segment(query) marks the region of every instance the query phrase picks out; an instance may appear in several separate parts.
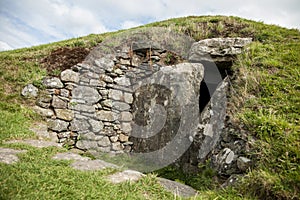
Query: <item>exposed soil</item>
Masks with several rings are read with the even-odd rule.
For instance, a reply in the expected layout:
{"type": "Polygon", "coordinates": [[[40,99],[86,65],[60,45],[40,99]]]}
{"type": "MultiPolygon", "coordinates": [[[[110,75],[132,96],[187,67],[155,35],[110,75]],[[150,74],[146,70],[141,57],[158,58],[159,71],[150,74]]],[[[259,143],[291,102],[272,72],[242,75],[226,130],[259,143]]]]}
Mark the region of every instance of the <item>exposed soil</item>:
{"type": "Polygon", "coordinates": [[[87,56],[90,53],[91,49],[80,47],[70,48],[66,47],[62,47],[51,52],[51,54],[43,59],[42,59],[41,63],[43,67],[47,70],[48,74],[53,75],[58,75],[58,73],[66,69],[68,69],[77,64],[82,62],[87,56]]]}

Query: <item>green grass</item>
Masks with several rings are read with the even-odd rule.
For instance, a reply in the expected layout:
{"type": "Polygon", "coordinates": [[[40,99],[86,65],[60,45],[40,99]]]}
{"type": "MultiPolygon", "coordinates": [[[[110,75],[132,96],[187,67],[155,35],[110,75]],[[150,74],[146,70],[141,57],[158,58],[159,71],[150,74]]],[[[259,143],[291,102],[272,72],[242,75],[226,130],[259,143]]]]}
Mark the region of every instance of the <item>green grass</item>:
{"type": "Polygon", "coordinates": [[[39,149],[30,147],[14,145],[15,148],[21,147],[27,149],[27,153],[19,154],[20,162],[12,165],[0,164],[1,169],[0,174],[0,199],[21,199],[88,199],[172,199],[172,194],[165,191],[163,189],[157,182],[153,175],[149,175],[134,183],[127,182],[115,185],[108,182],[105,178],[110,174],[116,172],[116,170],[108,169],[102,171],[86,172],[76,170],[69,167],[70,161],[63,161],[50,159],[55,153],[63,151],[56,148],[47,148],[39,149]]]}
{"type": "Polygon", "coordinates": [[[245,189],[248,188],[248,192],[259,197],[269,196],[276,198],[287,198],[285,199],[299,198],[300,188],[300,122],[300,91],[298,86],[300,82],[300,43],[298,36],[298,40],[293,39],[289,40],[285,38],[283,43],[278,41],[267,44],[256,43],[251,46],[252,51],[247,54],[236,63],[236,68],[242,67],[247,76],[244,80],[239,79],[235,85],[239,92],[244,91],[245,96],[253,96],[242,103],[245,105],[241,107],[238,116],[242,123],[246,125],[254,137],[258,138],[255,153],[258,160],[257,166],[249,175],[245,182],[245,189]]]}
{"type": "Polygon", "coordinates": [[[33,132],[29,131],[28,127],[30,126],[30,119],[34,118],[34,113],[33,115],[32,111],[17,104],[10,103],[0,102],[0,143],[5,140],[11,139],[15,139],[32,137],[34,136],[33,132]]]}
{"type": "MultiPolygon", "coordinates": [[[[235,17],[209,16],[202,17],[191,17],[172,19],[161,22],[156,22],[143,27],[168,27],[173,30],[190,36],[197,40],[215,37],[252,37],[254,41],[248,51],[239,56],[233,67],[235,74],[232,80],[232,92],[229,102],[232,117],[236,124],[244,125],[249,133],[249,138],[256,138],[251,155],[256,160],[255,167],[247,173],[241,184],[233,188],[219,189],[212,187],[211,172],[206,169],[193,179],[178,178],[178,181],[188,180],[193,185],[200,190],[200,195],[195,199],[299,199],[300,193],[300,53],[300,30],[282,28],[274,25],[267,25],[261,22],[256,22],[235,17]]],[[[105,181],[104,177],[113,171],[109,170],[102,172],[80,172],[68,167],[68,162],[62,161],[54,161],[49,158],[61,149],[49,148],[39,149],[14,145],[15,148],[24,148],[30,150],[26,153],[21,155],[21,162],[11,165],[0,164],[0,192],[2,199],[142,199],[175,199],[172,195],[163,190],[157,183],[155,176],[150,175],[134,184],[125,183],[120,185],[113,185],[105,181]]],[[[34,82],[38,84],[41,78],[47,74],[46,70],[42,68],[40,61],[54,50],[60,47],[83,47],[92,48],[108,36],[116,33],[108,33],[100,35],[92,35],[35,47],[4,52],[0,52],[0,145],[5,146],[2,141],[15,138],[21,138],[34,137],[28,129],[30,123],[40,119],[31,112],[28,106],[33,104],[33,100],[25,100],[20,97],[20,91],[26,84],[34,82]]],[[[170,171],[170,176],[179,172],[170,171]]]]}

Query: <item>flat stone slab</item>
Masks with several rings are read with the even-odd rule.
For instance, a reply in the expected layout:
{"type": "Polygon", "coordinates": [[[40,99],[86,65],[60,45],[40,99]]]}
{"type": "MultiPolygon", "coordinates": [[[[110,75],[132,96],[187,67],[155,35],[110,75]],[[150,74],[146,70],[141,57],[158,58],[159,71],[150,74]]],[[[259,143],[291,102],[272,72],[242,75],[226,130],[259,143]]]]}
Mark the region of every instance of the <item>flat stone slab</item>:
{"type": "Polygon", "coordinates": [[[197,191],[191,187],[178,182],[169,180],[164,178],[158,178],[159,183],[168,191],[172,192],[174,195],[184,197],[192,197],[196,195],[197,193],[197,191]]]}
{"type": "Polygon", "coordinates": [[[75,169],[85,171],[91,171],[102,170],[108,168],[119,168],[118,166],[101,160],[87,160],[81,161],[83,160],[78,160],[71,164],[71,168],[72,167],[75,169]]]}
{"type": "Polygon", "coordinates": [[[57,139],[57,134],[54,132],[50,132],[48,131],[48,127],[46,123],[39,122],[35,122],[37,123],[32,124],[29,129],[32,131],[38,136],[39,140],[45,139],[53,142],[57,142],[58,138],[57,139]]]}
{"type": "Polygon", "coordinates": [[[7,144],[17,143],[21,143],[30,145],[34,147],[41,148],[54,146],[52,147],[62,147],[62,144],[60,144],[52,141],[36,140],[28,139],[26,140],[13,140],[5,142],[7,144]]]}
{"type": "Polygon", "coordinates": [[[84,157],[76,153],[68,152],[64,153],[59,153],[54,156],[53,159],[60,160],[68,160],[83,161],[88,161],[92,159],[88,157],[84,157]]]}
{"type": "Polygon", "coordinates": [[[28,151],[24,150],[18,150],[7,148],[1,148],[0,146],[0,162],[8,164],[12,164],[18,162],[19,160],[19,159],[16,154],[20,153],[24,153],[28,151]]]}
{"type": "Polygon", "coordinates": [[[137,181],[145,175],[140,172],[132,170],[124,170],[126,171],[119,172],[108,176],[107,179],[112,183],[116,184],[121,183],[127,181],[133,182],[137,181]]]}

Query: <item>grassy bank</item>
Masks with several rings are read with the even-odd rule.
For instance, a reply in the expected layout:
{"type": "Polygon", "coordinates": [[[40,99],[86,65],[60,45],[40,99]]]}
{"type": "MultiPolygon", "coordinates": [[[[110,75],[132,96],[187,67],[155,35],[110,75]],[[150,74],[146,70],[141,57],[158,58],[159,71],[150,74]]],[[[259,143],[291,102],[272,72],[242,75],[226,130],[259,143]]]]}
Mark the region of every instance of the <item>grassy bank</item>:
{"type": "MultiPolygon", "coordinates": [[[[300,193],[300,72],[300,31],[292,29],[287,29],[234,17],[208,16],[206,17],[192,17],[172,19],[147,25],[145,27],[168,27],[173,30],[188,35],[196,40],[217,37],[252,37],[254,41],[250,46],[250,50],[239,56],[233,67],[235,74],[232,80],[232,95],[229,101],[233,120],[238,124],[242,124],[249,132],[249,136],[256,139],[251,155],[256,157],[256,166],[248,172],[242,183],[236,187],[223,190],[210,190],[203,188],[198,199],[299,199],[300,193]]],[[[150,175],[134,184],[111,185],[102,178],[111,171],[97,172],[78,172],[68,167],[66,162],[50,160],[50,156],[61,150],[50,148],[40,150],[26,146],[13,145],[17,148],[24,148],[30,150],[21,156],[21,162],[10,166],[0,163],[0,198],[5,199],[99,199],[103,198],[110,199],[174,199],[172,195],[164,191],[157,183],[155,177],[150,175]]],[[[0,52],[0,146],[8,146],[1,143],[9,139],[33,137],[32,133],[28,130],[29,124],[40,119],[28,107],[35,102],[20,97],[20,91],[26,84],[34,82],[38,87],[41,78],[50,72],[43,60],[60,47],[69,49],[82,48],[91,49],[113,32],[100,35],[93,35],[35,47],[4,52],[0,52]]]]}

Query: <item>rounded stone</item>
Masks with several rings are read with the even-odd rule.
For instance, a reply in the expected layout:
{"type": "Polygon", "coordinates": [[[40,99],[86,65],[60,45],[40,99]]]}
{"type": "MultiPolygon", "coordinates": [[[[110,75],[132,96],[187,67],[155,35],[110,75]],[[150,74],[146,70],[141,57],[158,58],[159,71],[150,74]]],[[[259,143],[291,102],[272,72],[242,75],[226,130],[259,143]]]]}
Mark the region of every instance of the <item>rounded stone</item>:
{"type": "Polygon", "coordinates": [[[117,101],[113,102],[113,109],[120,111],[128,111],[130,109],[130,105],[126,103],[122,102],[115,102],[117,101]]]}
{"type": "Polygon", "coordinates": [[[60,79],[56,77],[48,77],[44,78],[42,82],[45,87],[53,89],[52,88],[60,89],[64,87],[64,86],[60,79]]]}
{"type": "Polygon", "coordinates": [[[103,137],[99,140],[97,144],[98,144],[98,146],[102,147],[106,147],[111,145],[111,143],[109,137],[105,136],[103,137]]]}
{"type": "Polygon", "coordinates": [[[111,136],[110,139],[110,141],[114,143],[118,141],[118,136],[111,136]]]}
{"type": "Polygon", "coordinates": [[[66,109],[68,104],[67,103],[67,102],[63,100],[55,95],[54,95],[52,100],[52,104],[51,104],[53,108],[62,109],[66,109]]]}
{"type": "Polygon", "coordinates": [[[72,101],[84,102],[89,104],[93,104],[96,103],[102,98],[96,89],[86,86],[79,86],[73,90],[72,93],[72,101]]]}
{"type": "Polygon", "coordinates": [[[60,132],[65,131],[68,129],[69,123],[63,120],[61,120],[57,119],[53,120],[52,119],[48,121],[48,126],[50,130],[51,128],[51,130],[60,132]]]}
{"type": "Polygon", "coordinates": [[[128,142],[129,136],[122,134],[120,134],[119,137],[120,142],[128,142]]]}
{"type": "Polygon", "coordinates": [[[102,111],[97,112],[97,118],[100,120],[110,122],[115,121],[117,118],[116,114],[110,111],[100,110],[102,111]]]}
{"type": "Polygon", "coordinates": [[[129,112],[124,111],[126,112],[121,112],[119,117],[119,121],[124,122],[128,122],[132,121],[133,117],[131,113],[129,112]]]}
{"type": "Polygon", "coordinates": [[[22,93],[21,91],[22,96],[29,97],[37,97],[38,95],[38,88],[37,88],[31,84],[29,84],[23,88],[22,93]]]}
{"type": "Polygon", "coordinates": [[[70,121],[74,119],[74,114],[72,110],[62,109],[55,109],[56,117],[60,119],[62,119],[66,121],[70,121]]]}
{"type": "Polygon", "coordinates": [[[62,81],[67,82],[71,82],[78,83],[80,78],[79,75],[80,74],[69,69],[66,69],[68,70],[63,70],[65,71],[61,72],[61,76],[60,76],[62,81]]]}

